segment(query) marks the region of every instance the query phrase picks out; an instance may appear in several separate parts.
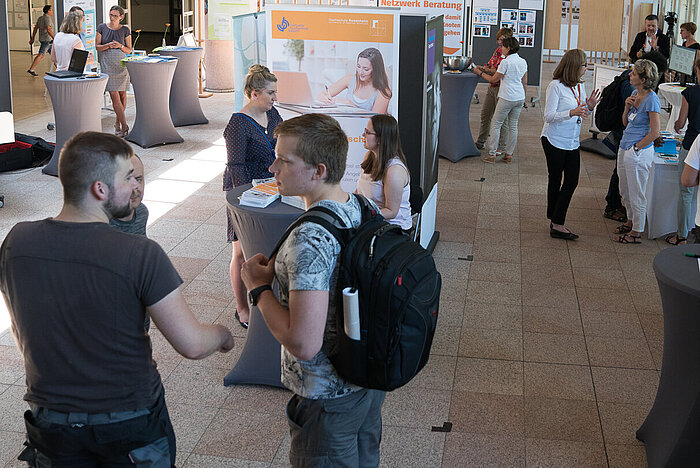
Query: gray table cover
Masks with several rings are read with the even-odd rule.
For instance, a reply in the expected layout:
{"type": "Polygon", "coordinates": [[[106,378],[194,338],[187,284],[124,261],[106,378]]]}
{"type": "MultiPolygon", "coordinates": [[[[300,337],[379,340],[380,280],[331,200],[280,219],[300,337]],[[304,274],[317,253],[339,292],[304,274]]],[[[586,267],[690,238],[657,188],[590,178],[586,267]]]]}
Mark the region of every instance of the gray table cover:
{"type": "MultiPolygon", "coordinates": [[[[228,192],[226,197],[233,224],[241,245],[245,258],[249,258],[258,253],[269,255],[289,225],[301,215],[303,211],[277,200],[264,209],[240,205],[238,197],[252,185],[247,184],[235,188],[228,192]]],[[[258,308],[252,306],[246,341],[240,357],[234,367],[224,380],[224,385],[243,384],[259,384],[282,387],[281,378],[280,345],[269,330],[258,308]]]]}
{"type": "Polygon", "coordinates": [[[170,117],[169,104],[169,95],[172,81],[177,64],[177,59],[164,62],[150,63],[139,61],[128,61],[126,65],[134,91],[136,104],[136,119],[126,139],[144,148],[171,143],[179,143],[184,141],[174,127],[170,117]]]}
{"type": "Polygon", "coordinates": [[[108,78],[107,74],[103,74],[98,78],[69,78],[59,79],[46,74],[44,80],[50,96],[54,112],[56,135],[56,146],[50,161],[42,170],[43,173],[58,176],[58,159],[61,150],[66,141],[76,134],[83,131],[93,131],[102,132],[101,117],[102,97],[104,93],[108,78]]]}
{"type": "Polygon", "coordinates": [[[203,113],[199,101],[198,87],[199,83],[199,63],[203,52],[203,48],[189,48],[179,47],[178,49],[161,51],[161,55],[169,55],[179,58],[173,79],[169,98],[170,114],[174,127],[210,123],[203,113]]]}
{"type": "Polygon", "coordinates": [[[685,256],[685,251],[700,254],[700,245],[694,244],[667,248],[656,255],[654,262],[654,269],[660,289],[664,319],[664,343],[661,375],[656,397],[652,409],[636,435],[638,439],[645,443],[648,467],[684,467],[697,466],[700,461],[700,277],[698,259],[685,256]]]}
{"type": "Polygon", "coordinates": [[[442,76],[441,91],[441,110],[439,136],[438,154],[454,162],[468,156],[480,156],[480,152],[475,145],[471,133],[469,122],[469,113],[472,97],[478,81],[477,75],[470,72],[450,73],[444,72],[442,76]]]}

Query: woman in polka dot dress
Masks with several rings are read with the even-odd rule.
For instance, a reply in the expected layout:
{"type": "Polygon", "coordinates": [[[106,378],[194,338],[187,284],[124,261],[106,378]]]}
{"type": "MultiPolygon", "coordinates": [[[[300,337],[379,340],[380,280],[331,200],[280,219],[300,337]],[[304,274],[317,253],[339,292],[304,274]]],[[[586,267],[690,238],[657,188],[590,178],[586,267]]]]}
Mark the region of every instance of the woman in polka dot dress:
{"type": "MultiPolygon", "coordinates": [[[[283,120],[274,105],[276,100],[277,78],[264,66],[256,64],[251,66],[246,77],[244,92],[249,101],[239,112],[233,114],[224,132],[227,151],[227,163],[223,177],[223,190],[228,191],[237,186],[251,183],[252,179],[273,177],[268,169],[275,159],[274,149],[276,142],[273,129],[283,120]]],[[[236,316],[244,328],[248,328],[249,312],[246,289],[241,279],[240,273],[244,258],[240,244],[234,231],[230,215],[227,210],[228,227],[227,232],[227,240],[233,243],[232,258],[230,265],[230,278],[236,302],[236,316]]]]}

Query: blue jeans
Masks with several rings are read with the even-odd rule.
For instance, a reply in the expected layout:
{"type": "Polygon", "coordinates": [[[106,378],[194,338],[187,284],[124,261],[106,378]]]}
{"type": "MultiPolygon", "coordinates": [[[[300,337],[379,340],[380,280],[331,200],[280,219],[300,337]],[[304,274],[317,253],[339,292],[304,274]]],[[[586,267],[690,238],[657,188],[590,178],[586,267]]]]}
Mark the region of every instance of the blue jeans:
{"type": "Polygon", "coordinates": [[[678,162],[679,182],[680,190],[677,210],[678,216],[678,224],[677,233],[678,237],[687,238],[689,231],[695,227],[695,215],[697,208],[697,193],[698,187],[685,187],[680,183],[681,175],[685,166],[684,162],[687,156],[689,150],[681,148],[679,152],[678,162]]]}
{"type": "Polygon", "coordinates": [[[382,430],[381,409],[386,393],[378,390],[363,389],[339,398],[314,400],[295,395],[291,398],[287,406],[287,415],[291,438],[290,461],[293,467],[313,468],[330,467],[356,468],[375,467],[379,466],[379,451],[382,430]]]}

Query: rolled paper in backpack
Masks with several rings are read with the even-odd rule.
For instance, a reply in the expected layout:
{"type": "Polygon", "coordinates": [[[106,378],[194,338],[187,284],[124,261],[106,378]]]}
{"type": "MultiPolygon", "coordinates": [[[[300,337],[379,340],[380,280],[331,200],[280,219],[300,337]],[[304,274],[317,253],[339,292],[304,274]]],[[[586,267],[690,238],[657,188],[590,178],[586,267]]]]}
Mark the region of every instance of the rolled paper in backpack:
{"type": "Polygon", "coordinates": [[[360,341],[360,329],[359,306],[359,298],[357,289],[350,287],[343,289],[344,330],[347,336],[351,339],[360,341]]]}

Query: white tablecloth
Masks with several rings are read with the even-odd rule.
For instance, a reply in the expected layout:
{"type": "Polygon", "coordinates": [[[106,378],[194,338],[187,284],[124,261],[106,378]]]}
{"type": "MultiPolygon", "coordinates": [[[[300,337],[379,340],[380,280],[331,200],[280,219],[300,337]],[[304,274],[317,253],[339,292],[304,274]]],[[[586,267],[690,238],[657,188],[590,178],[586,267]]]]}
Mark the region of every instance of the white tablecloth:
{"type": "Polygon", "coordinates": [[[647,203],[647,230],[649,239],[655,239],[667,234],[676,232],[678,227],[677,205],[678,205],[680,187],[677,165],[677,161],[667,161],[655,154],[650,172],[646,191],[647,203]]]}
{"type": "MultiPolygon", "coordinates": [[[[678,118],[682,102],[682,91],[686,88],[677,83],[663,83],[659,85],[659,94],[667,100],[672,107],[670,116],[667,124],[666,131],[674,132],[674,124],[678,118]]],[[[687,126],[687,121],[681,132],[684,133],[687,126]]]]}

